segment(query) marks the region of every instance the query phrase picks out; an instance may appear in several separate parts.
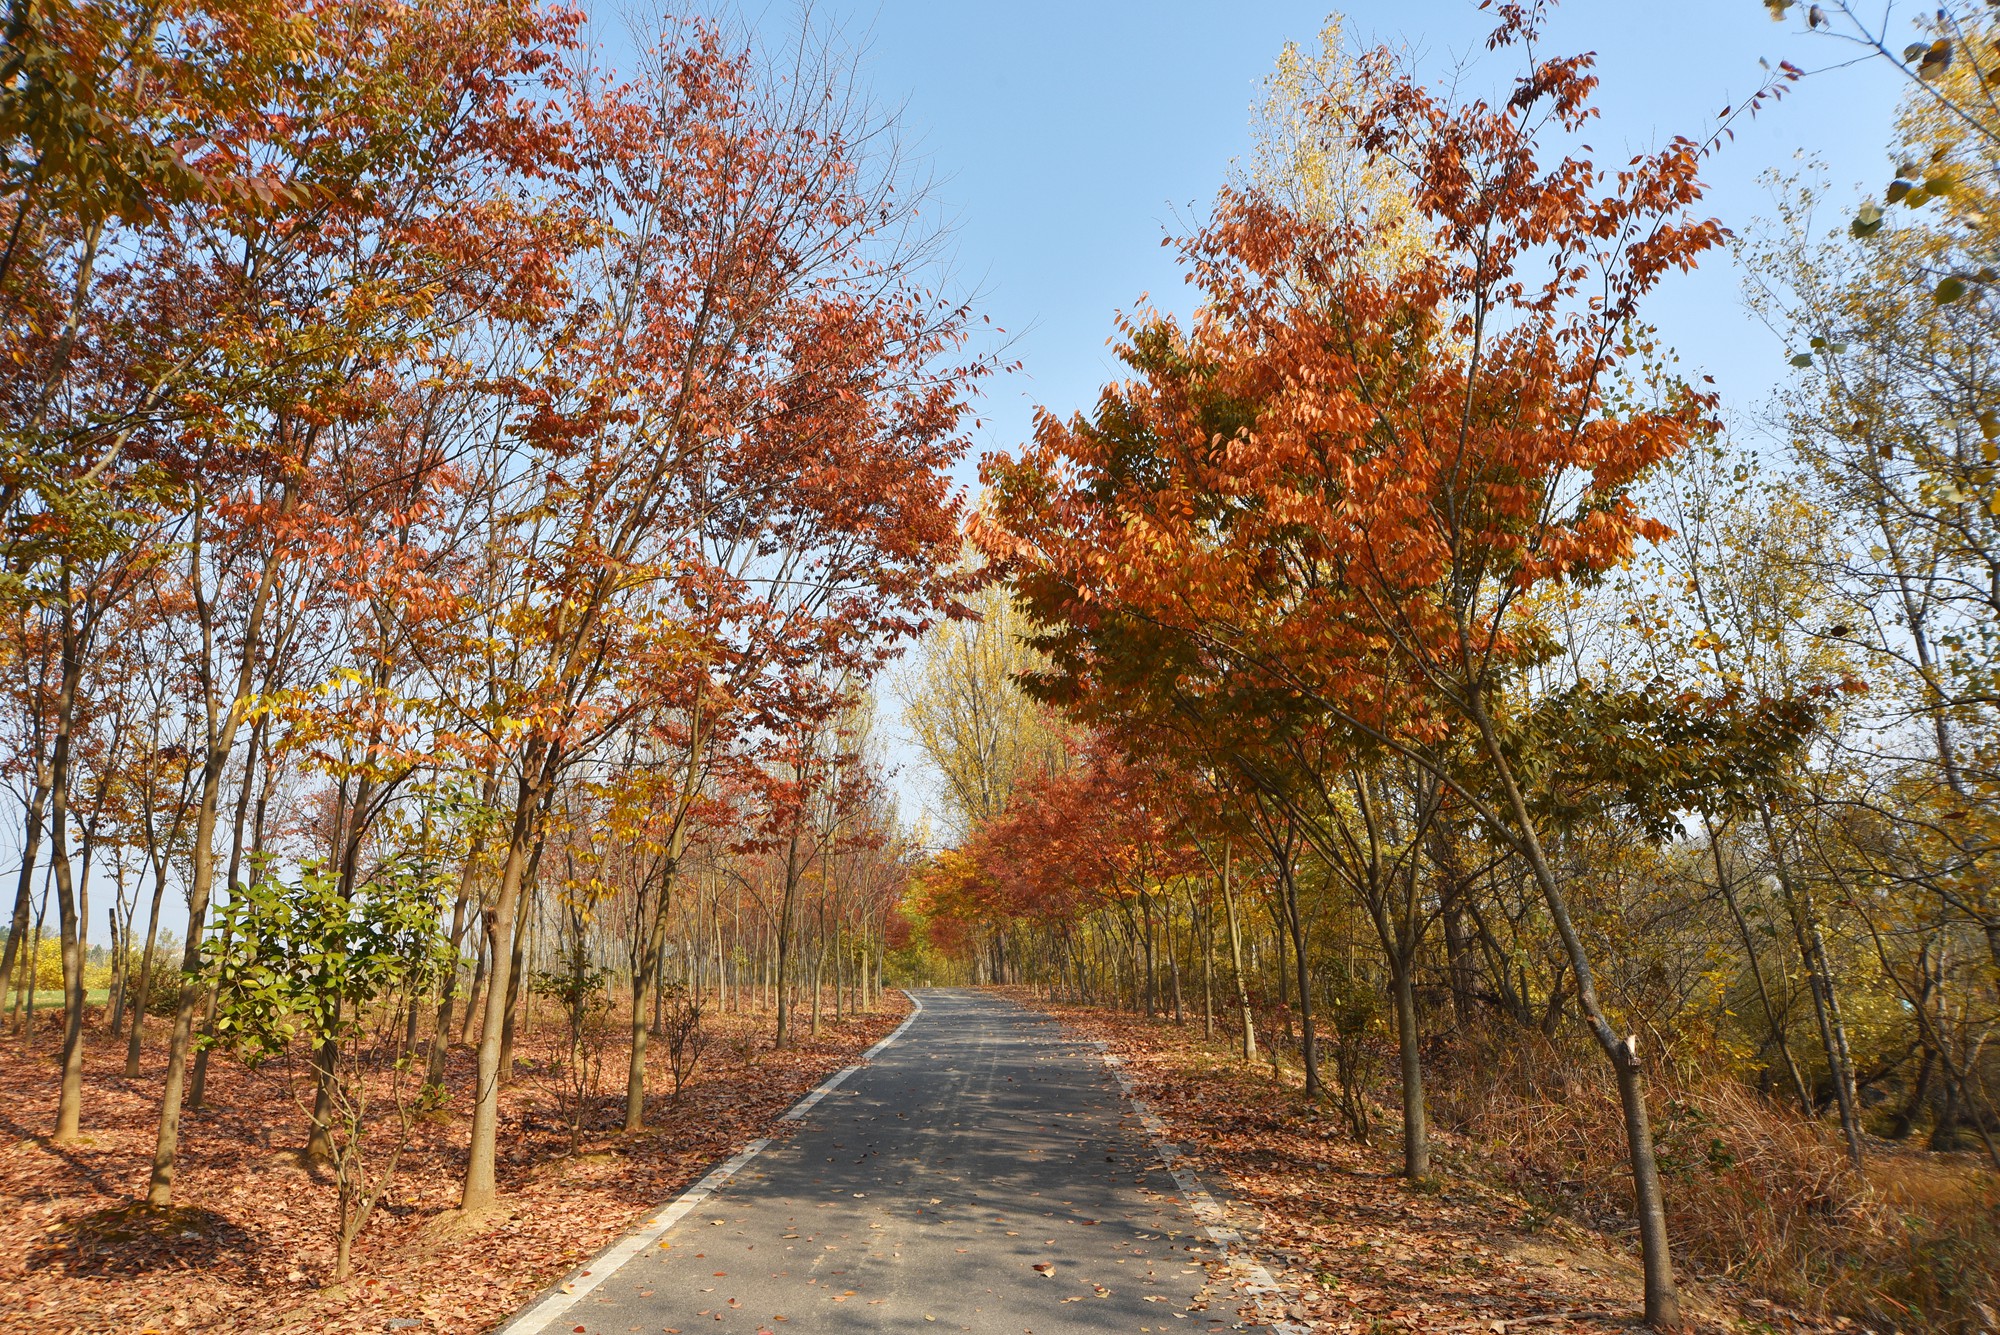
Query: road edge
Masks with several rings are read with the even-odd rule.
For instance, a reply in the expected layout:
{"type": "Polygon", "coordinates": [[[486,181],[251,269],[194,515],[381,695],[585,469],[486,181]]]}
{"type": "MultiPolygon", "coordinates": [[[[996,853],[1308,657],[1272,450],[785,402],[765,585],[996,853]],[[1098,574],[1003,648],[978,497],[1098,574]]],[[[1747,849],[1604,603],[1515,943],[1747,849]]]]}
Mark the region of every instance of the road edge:
{"type": "MultiPolygon", "coordinates": [[[[580,1266],[493,1331],[493,1335],[539,1335],[641,1252],[646,1250],[730,1180],[772,1144],[772,1137],[759,1137],[707,1173],[692,1186],[580,1266]]],[[[823,1099],[901,1037],[924,1011],[923,1004],[910,989],[899,989],[910,1000],[913,1009],[898,1026],[849,1065],[832,1074],[780,1115],[777,1122],[799,1122],[823,1099]]]]}
{"type": "MultiPolygon", "coordinates": [[[[1289,1306],[1282,1289],[1239,1231],[1228,1222],[1227,1214],[1194,1173],[1180,1164],[1181,1148],[1172,1139],[1165,1124],[1138,1093],[1123,1058],[1112,1052],[1105,1040],[1091,1040],[1152,1142],[1154,1151],[1175,1182],[1179,1194],[1214,1243],[1221,1249],[1236,1292],[1249,1302],[1261,1305],[1266,1300],[1276,1303],[1283,1313],[1289,1306]]],[[[1281,1317],[1267,1324],[1279,1335],[1309,1335],[1310,1325],[1281,1317]]]]}

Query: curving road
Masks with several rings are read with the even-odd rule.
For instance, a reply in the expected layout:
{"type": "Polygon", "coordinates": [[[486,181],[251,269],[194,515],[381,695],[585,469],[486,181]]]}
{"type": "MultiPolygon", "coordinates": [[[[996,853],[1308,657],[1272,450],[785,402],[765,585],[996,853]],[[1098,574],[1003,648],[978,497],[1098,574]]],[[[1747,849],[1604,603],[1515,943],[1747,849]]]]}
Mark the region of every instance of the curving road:
{"type": "Polygon", "coordinates": [[[899,1039],[817,1104],[791,1139],[773,1143],[668,1230],[561,1312],[530,1310],[508,1335],[582,1331],[592,1335],[790,1335],[854,1331],[965,1331],[1058,1335],[1067,1332],[1196,1331],[1233,1325],[1235,1302],[1219,1294],[1215,1313],[1188,1311],[1217,1249],[1185,1208],[1095,1049],[1064,1038],[1052,1020],[1001,999],[967,991],[919,990],[922,1011],[899,1039]]]}

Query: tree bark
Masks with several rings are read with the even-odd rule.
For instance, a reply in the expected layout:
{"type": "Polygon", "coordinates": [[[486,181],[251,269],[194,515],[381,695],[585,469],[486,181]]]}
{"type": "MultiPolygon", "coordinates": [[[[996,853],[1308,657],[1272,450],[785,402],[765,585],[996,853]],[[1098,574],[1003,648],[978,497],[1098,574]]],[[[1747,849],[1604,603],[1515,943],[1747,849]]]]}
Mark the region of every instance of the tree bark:
{"type": "Polygon", "coordinates": [[[1295,959],[1301,1051],[1307,1097],[1315,1100],[1324,1096],[1324,1089],[1319,1073],[1315,1023],[1312,1004],[1310,962],[1302,906],[1299,900],[1296,878],[1288,859],[1282,859],[1278,872],[1285,925],[1295,959]]]}
{"type": "Polygon", "coordinates": [[[1212,903],[1196,909],[1201,931],[1202,969],[1203,1035],[1205,1040],[1213,1040],[1215,1023],[1213,978],[1214,974],[1214,946],[1213,913],[1212,903]]]}
{"type": "Polygon", "coordinates": [[[1406,960],[1391,960],[1392,990],[1397,1024],[1403,1115],[1404,1176],[1414,1182],[1429,1176],[1429,1149],[1426,1100],[1420,1048],[1421,1039],[1411,970],[1406,960]]]}
{"type": "MultiPolygon", "coordinates": [[[[224,882],[232,899],[239,891],[245,828],[249,814],[267,716],[261,714],[252,722],[237,805],[233,816],[231,855],[224,882]]],[[[219,988],[210,987],[205,1004],[202,1031],[204,1040],[196,1052],[188,1097],[189,1106],[201,1108],[205,1101],[206,1074],[210,1057],[210,1046],[206,1040],[212,1036],[219,988]]],[[[331,1078],[331,1058],[322,1053],[321,1075],[317,1078],[313,1124],[316,1129],[322,1126],[330,1112],[331,1104],[328,1083],[331,1078]]],[[[225,960],[229,952],[229,931],[226,919],[220,954],[225,960]]],[[[330,1152],[330,1145],[321,1144],[322,1152],[330,1152]]],[[[308,1157],[314,1152],[309,1144],[308,1157]]]]}
{"type": "Polygon", "coordinates": [[[798,863],[798,832],[795,826],[788,844],[785,879],[777,928],[774,987],[775,1029],[774,1047],[784,1049],[790,1041],[791,1005],[789,981],[796,896],[801,873],[798,863]]]}
{"type": "Polygon", "coordinates": [[[39,766],[37,781],[27,802],[22,859],[7,939],[4,948],[4,959],[0,961],[0,979],[12,987],[15,966],[27,941],[33,918],[32,874],[39,860],[47,805],[50,793],[46,766],[39,766]]]}
{"type": "Polygon", "coordinates": [[[129,1078],[137,1078],[140,1072],[140,1057],[142,1034],[150,1003],[160,911],[166,883],[167,861],[162,854],[154,862],[154,887],[151,899],[146,940],[142,958],[136,1004],[132,1010],[124,1073],[129,1078]]]}
{"type": "MultiPolygon", "coordinates": [[[[199,531],[202,516],[197,505],[194,520],[197,536],[191,544],[191,581],[194,588],[202,635],[200,678],[207,717],[208,748],[204,761],[194,834],[188,910],[188,936],[183,956],[183,980],[169,1040],[168,1062],[147,1199],[157,1209],[171,1204],[187,1060],[195,1012],[204,991],[199,975],[201,942],[215,869],[213,846],[222,782],[237,731],[247,710],[260,650],[263,623],[278,582],[282,554],[275,546],[266,561],[246,617],[231,696],[224,706],[213,677],[215,617],[203,593],[199,531]]],[[[278,511],[281,523],[294,511],[296,492],[288,482],[278,511]]]]}
{"type": "Polygon", "coordinates": [[[514,1050],[520,1006],[521,989],[536,886],[541,847],[538,843],[535,853],[531,855],[516,917],[509,962],[499,1060],[499,1078],[502,1088],[512,1084],[514,1073],[514,1050]]]}
{"type": "Polygon", "coordinates": [[[52,762],[50,821],[51,861],[57,894],[64,994],[64,1024],[60,1066],[60,1089],[54,1136],[56,1144],[73,1143],[79,1139],[82,1090],[82,1026],[85,995],[83,986],[85,907],[79,903],[68,844],[69,787],[75,711],[84,653],[70,596],[70,576],[66,563],[59,581],[62,599],[61,662],[52,762]]]}
{"type": "Polygon", "coordinates": [[[1228,925],[1234,982],[1242,1030],[1242,1052],[1245,1063],[1254,1063],[1258,1056],[1254,1019],[1245,976],[1240,925],[1231,882],[1232,848],[1225,842],[1221,883],[1228,925]]]}
{"type": "Polygon", "coordinates": [[[624,1128],[628,1133],[643,1130],[646,1083],[646,1065],[649,1037],[645,1023],[646,1001],[649,988],[657,993],[659,988],[657,963],[663,956],[667,939],[667,908],[683,841],[678,823],[658,879],[658,897],[651,915],[650,928],[642,964],[635,968],[632,983],[633,1009],[631,1025],[624,1128]]]}
{"type": "Polygon", "coordinates": [[[1769,807],[1760,803],[1759,810],[1776,877],[1787,899],[1802,959],[1806,966],[1816,1015],[1850,1163],[1858,1171],[1863,1167],[1863,1152],[1856,1091],[1847,1036],[1831,974],[1818,913],[1809,887],[1792,876],[1769,807]]]}
{"type": "Polygon", "coordinates": [[[497,1199],[496,1167],[502,1030],[510,987],[509,956],[496,944],[513,938],[516,913],[549,782],[557,757],[548,754],[548,743],[536,738],[527,746],[521,773],[535,777],[519,784],[508,845],[489,930],[490,967],[477,1052],[473,1112],[467,1167],[460,1205],[462,1211],[475,1211],[491,1207],[497,1199]]]}
{"type": "MultiPolygon", "coordinates": [[[[453,1017],[459,967],[455,962],[444,974],[426,1066],[426,1085],[442,1088],[445,1082],[447,1051],[453,1017]]],[[[449,939],[453,960],[458,960],[462,950],[477,862],[482,849],[476,840],[468,852],[453,907],[449,939]]]]}
{"type": "Polygon", "coordinates": [[[1484,705],[1474,696],[1468,697],[1467,710],[1479,731],[1483,749],[1515,823],[1518,847],[1538,884],[1569,962],[1581,1008],[1591,1033],[1615,1070],[1624,1117],[1642,1251],[1645,1321],[1658,1330],[1680,1326],[1680,1307],[1667,1231],[1664,1204],[1635,1035],[1618,1037],[1600,1006],[1588,955],[1570,914],[1568,903],[1543,849],[1523,796],[1484,705]]]}

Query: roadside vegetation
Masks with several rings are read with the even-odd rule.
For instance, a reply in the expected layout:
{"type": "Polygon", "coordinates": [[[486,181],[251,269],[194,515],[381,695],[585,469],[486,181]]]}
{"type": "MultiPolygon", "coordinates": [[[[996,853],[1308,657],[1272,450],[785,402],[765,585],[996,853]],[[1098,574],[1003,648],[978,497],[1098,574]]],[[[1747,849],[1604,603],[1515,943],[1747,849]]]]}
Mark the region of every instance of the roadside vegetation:
{"type": "Polygon", "coordinates": [[[0,767],[19,805],[0,926],[0,1108],[6,1131],[0,1324],[12,1329],[269,1328],[274,1310],[332,1329],[368,1308],[300,1306],[292,1287],[450,1294],[444,1327],[483,1327],[771,1113],[880,1023],[887,934],[909,861],[873,729],[868,683],[899,647],[958,606],[968,395],[992,363],[942,282],[928,200],[836,37],[809,24],[776,49],[691,12],[647,15],[622,70],[583,40],[578,10],[532,0],[400,4],[18,0],[0,34],[0,767]],[[451,1252],[466,1278],[425,1289],[421,1222],[449,1207],[452,1230],[517,1237],[451,1252]]]}
{"type": "MultiPolygon", "coordinates": [[[[1469,1189],[1595,1233],[1639,1265],[1624,1310],[1659,1328],[1716,1319],[1690,1296],[1721,1284],[1797,1321],[1890,1330],[1991,1331],[2000,1320],[2000,637],[2000,420],[1992,358],[2000,114],[1991,94],[1999,34],[1986,6],[1946,7],[1903,49],[1848,7],[1771,5],[1824,44],[1898,66],[1908,79],[1886,190],[1850,201],[1805,174],[1773,178],[1777,214],[1732,235],[1701,211],[1701,167],[1801,75],[1781,66],[1761,94],[1657,152],[1605,164],[1589,148],[1596,84],[1589,57],[1548,53],[1537,8],[1499,10],[1489,60],[1514,62],[1496,97],[1426,82],[1391,51],[1289,50],[1272,81],[1257,154],[1177,247],[1197,304],[1185,319],[1142,308],[1120,319],[1124,372],[1085,413],[1043,416],[1033,442],[987,461],[971,532],[990,583],[980,628],[944,627],[907,694],[958,836],[919,876],[907,911],[958,977],[1025,985],[1056,1002],[1151,1017],[1210,1106],[1187,1110],[1198,1143],[1254,1102],[1278,1142],[1332,1132],[1405,1180],[1410,1211],[1469,1189]],[[1661,283],[1734,247],[1749,279],[1748,310],[1783,336],[1794,375],[1772,404],[1729,404],[1656,338],[1646,312],[1661,283]],[[1199,1075],[1226,1041],[1235,1072],[1199,1075]]],[[[1351,1199],[1301,1167],[1300,1192],[1259,1200],[1274,1230],[1318,1220],[1363,1247],[1332,1202],[1351,1199]]],[[[1389,1319],[1323,1288],[1325,1320],[1389,1319]]],[[[1448,1328],[1469,1313],[1443,1302],[1421,1320],[1448,1328]]]]}

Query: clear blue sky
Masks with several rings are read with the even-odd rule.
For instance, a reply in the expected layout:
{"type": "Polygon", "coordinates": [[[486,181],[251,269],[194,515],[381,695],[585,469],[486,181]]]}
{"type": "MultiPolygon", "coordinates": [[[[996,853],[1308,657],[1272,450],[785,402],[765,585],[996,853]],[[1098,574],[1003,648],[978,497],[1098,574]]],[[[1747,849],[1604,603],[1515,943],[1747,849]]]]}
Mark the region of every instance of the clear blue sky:
{"type": "MultiPolygon", "coordinates": [[[[902,108],[906,136],[937,174],[940,197],[956,221],[959,280],[980,292],[993,319],[1017,335],[1022,370],[989,387],[980,449],[1008,449],[1024,438],[1035,403],[1064,411],[1086,406],[1116,369],[1105,345],[1114,314],[1148,294],[1170,309],[1184,303],[1183,286],[1160,237],[1203,212],[1235,159],[1247,151],[1251,104],[1285,40],[1312,46],[1329,10],[1317,3],[1203,3],[1191,0],[964,3],[959,0],[833,0],[816,10],[865,46],[864,65],[879,101],[902,108]]],[[[1619,162],[1678,133],[1703,135],[1719,111],[1755,90],[1764,78],[1759,57],[1814,68],[1841,59],[1841,48],[1772,22],[1760,0],[1578,0],[1555,11],[1544,50],[1598,53],[1603,121],[1590,135],[1602,162],[1619,162]]],[[[1889,114],[1898,88],[1895,72],[1872,65],[1815,76],[1748,125],[1707,171],[1714,214],[1738,230],[1771,210],[1759,173],[1793,166],[1796,149],[1825,158],[1835,184],[1883,184],[1889,114]]],[[[1688,362],[1713,375],[1735,404],[1752,404],[1784,370],[1783,350],[1744,319],[1738,274],[1719,256],[1701,273],[1675,282],[1651,313],[1688,362]]],[[[1470,88],[1498,87],[1519,68],[1518,52],[1484,53],[1491,18],[1469,0],[1358,0],[1344,10],[1350,40],[1406,45],[1439,76],[1472,59],[1470,88]]],[[[768,33],[796,23],[796,10],[774,5],[759,20],[768,33]]]]}

